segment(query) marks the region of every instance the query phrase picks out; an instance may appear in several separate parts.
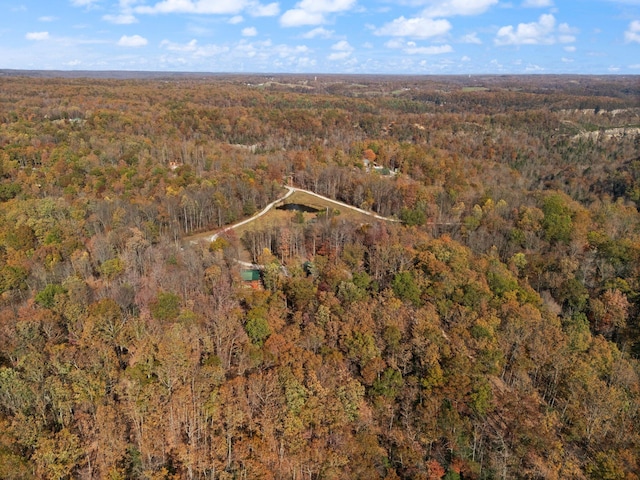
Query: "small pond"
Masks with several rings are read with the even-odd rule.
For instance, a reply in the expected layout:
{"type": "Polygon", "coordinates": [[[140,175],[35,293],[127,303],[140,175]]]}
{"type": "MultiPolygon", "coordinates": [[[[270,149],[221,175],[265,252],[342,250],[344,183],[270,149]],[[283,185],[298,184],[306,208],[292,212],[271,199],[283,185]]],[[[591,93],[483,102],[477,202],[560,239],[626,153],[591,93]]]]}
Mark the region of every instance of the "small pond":
{"type": "Polygon", "coordinates": [[[277,210],[298,211],[308,213],[316,213],[320,211],[320,210],[310,206],[302,204],[294,203],[287,203],[276,207],[277,210]]]}

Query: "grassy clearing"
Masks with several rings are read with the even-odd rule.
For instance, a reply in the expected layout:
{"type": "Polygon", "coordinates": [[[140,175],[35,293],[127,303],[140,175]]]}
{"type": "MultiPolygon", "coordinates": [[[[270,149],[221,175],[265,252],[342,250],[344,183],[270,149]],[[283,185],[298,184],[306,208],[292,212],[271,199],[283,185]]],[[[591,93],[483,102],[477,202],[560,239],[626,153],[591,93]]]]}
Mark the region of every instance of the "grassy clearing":
{"type": "MultiPolygon", "coordinates": [[[[381,221],[372,217],[329,200],[326,200],[304,192],[296,191],[282,203],[292,203],[303,204],[317,209],[322,212],[330,209],[334,215],[338,212],[337,217],[351,222],[356,224],[371,223],[381,221]]],[[[293,223],[296,212],[282,210],[278,210],[274,207],[264,215],[246,224],[240,226],[234,229],[235,236],[240,239],[246,231],[255,231],[288,224],[293,223]]],[[[219,229],[197,234],[185,238],[186,242],[203,241],[223,229],[219,229]]],[[[307,222],[314,218],[318,214],[314,213],[303,213],[304,220],[307,222]]]]}
{"type": "MultiPolygon", "coordinates": [[[[364,223],[371,223],[379,221],[372,217],[334,202],[327,200],[302,192],[296,191],[283,202],[286,203],[294,203],[306,205],[317,209],[322,212],[330,209],[334,214],[339,211],[338,218],[350,221],[357,224],[364,223]]],[[[239,227],[234,230],[239,239],[245,231],[252,231],[265,229],[270,227],[286,225],[293,222],[296,212],[282,210],[278,210],[274,207],[266,214],[245,225],[239,227]]],[[[316,217],[317,213],[303,213],[304,220],[306,222],[316,217]]]]}
{"type": "Polygon", "coordinates": [[[287,203],[297,203],[310,206],[322,211],[328,208],[339,211],[339,217],[349,220],[355,223],[372,223],[380,220],[373,218],[373,217],[344,206],[330,200],[326,200],[304,192],[297,191],[284,201],[287,203]]]}

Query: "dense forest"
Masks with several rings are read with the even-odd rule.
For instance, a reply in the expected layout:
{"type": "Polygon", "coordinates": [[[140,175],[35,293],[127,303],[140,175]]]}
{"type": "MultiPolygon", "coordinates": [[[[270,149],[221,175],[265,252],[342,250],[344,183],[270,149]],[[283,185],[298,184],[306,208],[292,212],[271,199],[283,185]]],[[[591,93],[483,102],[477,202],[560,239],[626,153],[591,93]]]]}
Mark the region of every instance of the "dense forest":
{"type": "Polygon", "coordinates": [[[640,78],[618,76],[445,77],[289,76],[155,76],[151,78],[53,78],[15,75],[0,76],[0,479],[507,479],[640,479],[640,78]],[[211,242],[204,236],[252,215],[283,194],[287,183],[399,221],[355,222],[337,212],[320,212],[312,219],[293,213],[290,223],[237,235],[231,230],[211,242]],[[237,261],[245,251],[261,266],[261,288],[247,288],[237,261]]]}

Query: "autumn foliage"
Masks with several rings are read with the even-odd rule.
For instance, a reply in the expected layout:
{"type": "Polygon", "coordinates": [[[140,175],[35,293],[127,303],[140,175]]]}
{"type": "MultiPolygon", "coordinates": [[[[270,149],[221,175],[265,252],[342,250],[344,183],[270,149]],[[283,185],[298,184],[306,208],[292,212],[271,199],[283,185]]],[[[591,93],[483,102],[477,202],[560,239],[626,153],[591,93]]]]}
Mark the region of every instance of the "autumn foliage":
{"type": "Polygon", "coordinates": [[[266,84],[255,78],[178,76],[161,79],[32,78],[3,76],[0,83],[0,475],[7,479],[258,479],[442,479],[543,478],[637,479],[640,474],[640,302],[640,109],[637,77],[414,78],[320,77],[313,86],[295,75],[266,84]],[[238,236],[232,230],[210,242],[210,234],[252,215],[283,194],[288,183],[399,221],[353,222],[338,208],[250,229],[238,236]],[[261,264],[261,289],[251,289],[243,282],[238,258],[261,264]]]}

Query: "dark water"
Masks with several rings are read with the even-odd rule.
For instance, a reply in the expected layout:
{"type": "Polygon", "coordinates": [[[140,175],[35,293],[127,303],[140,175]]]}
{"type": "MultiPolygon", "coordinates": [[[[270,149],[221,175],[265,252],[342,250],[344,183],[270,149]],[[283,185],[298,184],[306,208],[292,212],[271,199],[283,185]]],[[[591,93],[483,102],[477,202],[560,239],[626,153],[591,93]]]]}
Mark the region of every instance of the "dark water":
{"type": "Polygon", "coordinates": [[[275,208],[278,210],[295,211],[299,211],[309,213],[316,213],[321,210],[311,207],[307,205],[294,203],[286,203],[275,208]]]}

